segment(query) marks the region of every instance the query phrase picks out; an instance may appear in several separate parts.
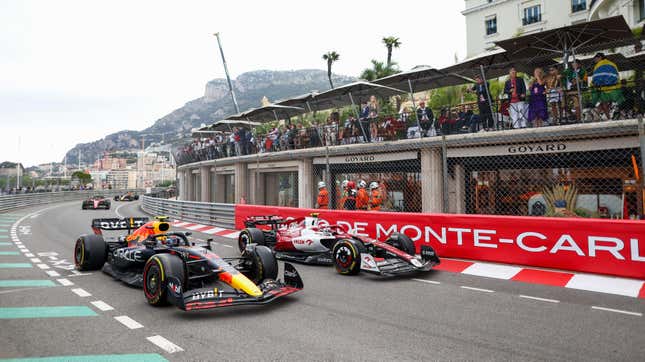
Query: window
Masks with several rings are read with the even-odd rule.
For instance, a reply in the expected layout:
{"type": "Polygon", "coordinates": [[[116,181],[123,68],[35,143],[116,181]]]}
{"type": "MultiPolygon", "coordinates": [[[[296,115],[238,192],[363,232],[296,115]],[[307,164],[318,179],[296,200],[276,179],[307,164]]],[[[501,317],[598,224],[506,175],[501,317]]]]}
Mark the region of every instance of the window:
{"type": "Polygon", "coordinates": [[[485,20],[486,35],[489,35],[497,33],[497,24],[496,15],[495,17],[489,18],[485,20]]]}
{"type": "Polygon", "coordinates": [[[572,0],[572,13],[576,13],[577,12],[586,10],[586,0],[572,0]]]}
{"type": "Polygon", "coordinates": [[[641,21],[645,19],[645,0],[638,0],[639,14],[639,21],[641,21]]]}
{"type": "Polygon", "coordinates": [[[530,7],[524,9],[524,18],[522,19],[523,25],[527,25],[535,23],[541,22],[541,6],[539,5],[538,5],[530,7]]]}

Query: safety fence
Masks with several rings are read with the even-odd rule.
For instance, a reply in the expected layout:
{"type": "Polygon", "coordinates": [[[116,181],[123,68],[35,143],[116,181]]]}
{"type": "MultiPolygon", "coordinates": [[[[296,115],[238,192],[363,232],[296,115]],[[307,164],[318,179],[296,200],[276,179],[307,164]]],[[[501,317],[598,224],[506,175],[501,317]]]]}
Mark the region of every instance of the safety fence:
{"type": "Polygon", "coordinates": [[[94,196],[99,196],[101,195],[110,198],[117,195],[121,195],[128,192],[141,193],[146,191],[142,189],[130,189],[126,190],[94,190],[74,191],[56,192],[36,193],[28,194],[8,195],[0,196],[0,212],[23,207],[60,202],[79,200],[94,196]]]}
{"type": "Polygon", "coordinates": [[[167,216],[171,218],[195,223],[214,226],[229,229],[234,228],[235,204],[212,203],[172,200],[147,196],[143,196],[143,210],[151,215],[160,216],[167,216]]]}

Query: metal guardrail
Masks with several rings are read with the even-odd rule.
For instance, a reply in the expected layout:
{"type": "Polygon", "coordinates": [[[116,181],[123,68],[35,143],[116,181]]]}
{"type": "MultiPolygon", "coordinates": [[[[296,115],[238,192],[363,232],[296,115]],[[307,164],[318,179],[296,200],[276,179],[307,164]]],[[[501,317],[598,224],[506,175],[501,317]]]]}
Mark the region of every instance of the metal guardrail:
{"type": "Polygon", "coordinates": [[[96,195],[102,195],[109,198],[129,192],[144,193],[145,189],[131,189],[127,190],[93,190],[75,191],[53,192],[34,193],[28,194],[8,195],[0,196],[0,212],[23,207],[69,201],[81,200],[96,195]]]}
{"type": "Polygon", "coordinates": [[[191,222],[219,227],[233,230],[235,222],[235,204],[213,203],[186,201],[173,200],[144,196],[143,199],[143,210],[149,214],[166,216],[183,221],[191,222]]]}

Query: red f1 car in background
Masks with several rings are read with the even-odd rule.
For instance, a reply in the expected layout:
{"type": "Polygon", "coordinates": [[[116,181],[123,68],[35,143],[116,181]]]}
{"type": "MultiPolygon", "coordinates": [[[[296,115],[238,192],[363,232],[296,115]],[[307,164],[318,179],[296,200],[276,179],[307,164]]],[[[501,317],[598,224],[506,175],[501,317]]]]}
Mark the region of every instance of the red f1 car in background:
{"type": "Polygon", "coordinates": [[[110,199],[106,199],[104,196],[100,196],[96,195],[98,196],[93,196],[88,199],[82,201],[82,208],[83,210],[88,209],[104,209],[109,210],[111,205],[110,199]]]}
{"type": "Polygon", "coordinates": [[[238,245],[241,251],[245,250],[249,244],[265,245],[273,249],[278,259],[311,264],[334,265],[340,274],[356,274],[363,271],[390,276],[430,270],[434,266],[441,262],[432,247],[427,245],[421,246],[421,254],[417,256],[414,243],[409,237],[400,233],[393,233],[383,242],[368,237],[351,234],[339,225],[329,225],[319,222],[318,213],[310,216],[287,220],[277,216],[250,216],[245,221],[245,229],[240,232],[238,239],[238,245]]]}

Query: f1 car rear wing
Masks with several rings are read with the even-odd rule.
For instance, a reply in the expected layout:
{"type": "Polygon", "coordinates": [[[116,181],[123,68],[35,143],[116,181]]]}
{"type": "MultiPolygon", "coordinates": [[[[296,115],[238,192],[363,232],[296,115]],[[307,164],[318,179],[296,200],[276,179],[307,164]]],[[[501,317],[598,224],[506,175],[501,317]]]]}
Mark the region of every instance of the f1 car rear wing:
{"type": "Polygon", "coordinates": [[[128,230],[128,234],[132,231],[137,229],[147,223],[150,220],[146,217],[131,217],[129,218],[100,218],[92,220],[92,228],[95,234],[100,235],[102,234],[102,230],[128,230]]]}
{"type": "Polygon", "coordinates": [[[255,227],[259,225],[266,225],[275,226],[280,225],[288,221],[283,218],[276,215],[270,215],[268,216],[251,216],[247,217],[244,223],[246,227],[255,227]]]}

